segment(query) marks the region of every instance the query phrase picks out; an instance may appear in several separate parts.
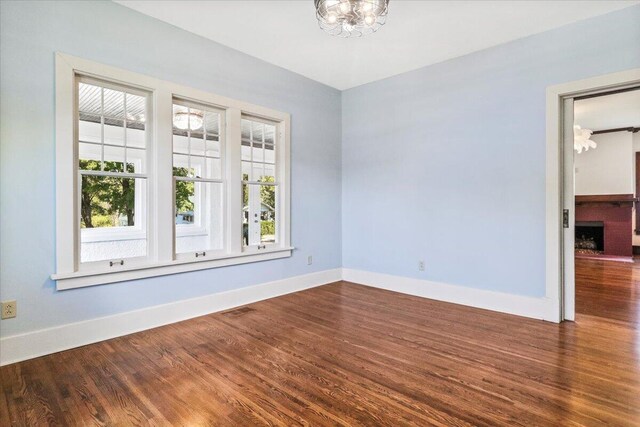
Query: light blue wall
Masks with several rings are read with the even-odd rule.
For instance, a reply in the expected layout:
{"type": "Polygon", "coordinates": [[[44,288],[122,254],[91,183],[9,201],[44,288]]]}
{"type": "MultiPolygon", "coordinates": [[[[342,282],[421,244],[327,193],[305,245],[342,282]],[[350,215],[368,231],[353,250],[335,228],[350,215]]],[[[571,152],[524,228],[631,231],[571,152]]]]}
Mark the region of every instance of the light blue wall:
{"type": "Polygon", "coordinates": [[[19,300],[19,317],[0,323],[0,335],[7,336],[326,269],[348,267],[532,296],[544,294],[545,87],[553,84],[640,66],[640,6],[503,45],[341,93],[282,69],[109,2],[0,2],[0,8],[1,151],[0,156],[0,298],[19,300]],[[54,51],[63,52],[292,113],[292,240],[297,249],[293,258],[60,292],[48,278],[55,266],[54,185],[54,51]],[[426,272],[417,272],[418,259],[426,260],[426,272]],[[314,255],[314,265],[306,266],[307,254],[314,255]]]}
{"type": "Polygon", "coordinates": [[[341,92],[110,2],[2,2],[1,6],[0,45],[2,60],[0,71],[1,117],[0,233],[1,237],[0,298],[18,300],[18,318],[0,322],[0,335],[6,336],[288,277],[341,266],[340,148],[341,92]],[[292,258],[74,290],[57,292],[49,277],[55,267],[54,181],[54,54],[59,51],[290,113],[292,118],[292,243],[298,248],[292,258]],[[313,254],[315,264],[307,266],[307,254],[313,254]]]}
{"type": "MultiPolygon", "coordinates": [[[[545,90],[547,86],[640,66],[640,6],[631,8],[567,26],[343,92],[342,186],[343,267],[366,270],[529,296],[543,296],[545,291],[545,90]],[[426,261],[426,272],[418,272],[419,259],[426,261]]],[[[441,40],[424,40],[424,49],[441,40]]]]}

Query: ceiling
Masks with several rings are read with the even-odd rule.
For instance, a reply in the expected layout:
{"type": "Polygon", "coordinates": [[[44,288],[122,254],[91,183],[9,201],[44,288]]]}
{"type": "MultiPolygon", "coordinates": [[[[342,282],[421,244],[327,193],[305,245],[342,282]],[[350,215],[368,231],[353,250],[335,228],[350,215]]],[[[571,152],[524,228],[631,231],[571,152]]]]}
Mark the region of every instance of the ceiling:
{"type": "Polygon", "coordinates": [[[114,0],[118,3],[186,30],[341,90],[388,77],[588,18],[640,3],[636,0],[630,1],[414,1],[390,0],[388,22],[376,33],[362,38],[344,39],[330,36],[319,29],[312,0],[264,1],[226,1],[114,0]]]}
{"type": "Polygon", "coordinates": [[[581,126],[582,128],[589,129],[594,131],[627,127],[640,127],[640,89],[637,90],[575,101],[574,107],[574,123],[581,126]]]}

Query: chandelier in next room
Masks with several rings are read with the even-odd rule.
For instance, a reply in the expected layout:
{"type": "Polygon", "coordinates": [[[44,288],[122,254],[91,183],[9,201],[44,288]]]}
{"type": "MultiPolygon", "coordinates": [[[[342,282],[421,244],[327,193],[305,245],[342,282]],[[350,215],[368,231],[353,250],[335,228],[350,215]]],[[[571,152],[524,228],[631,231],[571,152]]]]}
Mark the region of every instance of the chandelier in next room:
{"type": "Polygon", "coordinates": [[[574,149],[580,154],[583,150],[588,152],[589,148],[595,149],[597,146],[596,142],[590,139],[593,132],[592,130],[582,128],[578,125],[574,125],[574,149]]]}
{"type": "Polygon", "coordinates": [[[384,24],[387,16],[389,0],[315,0],[316,15],[320,26],[324,31],[332,35],[343,37],[358,37],[375,32],[384,24]]]}

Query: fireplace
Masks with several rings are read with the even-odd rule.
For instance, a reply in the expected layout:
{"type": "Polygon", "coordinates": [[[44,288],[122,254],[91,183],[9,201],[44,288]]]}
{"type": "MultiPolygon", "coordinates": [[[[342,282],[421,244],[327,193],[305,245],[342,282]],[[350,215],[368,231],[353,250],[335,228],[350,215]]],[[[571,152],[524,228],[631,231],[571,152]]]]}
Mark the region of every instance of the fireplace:
{"type": "Polygon", "coordinates": [[[580,243],[581,249],[576,248],[576,255],[593,256],[603,255],[608,256],[632,257],[632,232],[633,228],[632,223],[633,207],[637,200],[633,194],[615,194],[611,195],[575,195],[575,215],[576,227],[575,231],[576,243],[580,243]],[[595,246],[597,249],[588,249],[595,246]]]}
{"type": "Polygon", "coordinates": [[[590,254],[604,254],[604,223],[601,221],[578,221],[575,225],[575,250],[577,253],[590,254]]]}

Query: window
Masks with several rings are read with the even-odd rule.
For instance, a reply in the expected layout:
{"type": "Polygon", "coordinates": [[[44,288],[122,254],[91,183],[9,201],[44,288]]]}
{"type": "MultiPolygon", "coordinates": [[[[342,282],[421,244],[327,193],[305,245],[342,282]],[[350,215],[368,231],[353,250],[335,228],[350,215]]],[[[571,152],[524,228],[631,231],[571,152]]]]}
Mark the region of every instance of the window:
{"type": "Polygon", "coordinates": [[[148,93],[133,90],[128,88],[79,76],[76,80],[78,98],[77,121],[78,168],[80,179],[79,209],[80,235],[80,264],[108,260],[122,262],[126,258],[147,258],[146,210],[147,205],[146,144],[146,130],[145,117],[149,115],[148,93]]]}
{"type": "Polygon", "coordinates": [[[221,112],[212,108],[174,99],[173,110],[173,166],[176,232],[175,233],[175,250],[178,255],[185,253],[199,257],[211,256],[213,251],[223,250],[223,206],[222,137],[221,112]]]}
{"type": "Polygon", "coordinates": [[[243,246],[249,248],[264,249],[267,244],[275,244],[277,240],[277,198],[278,184],[276,180],[276,125],[272,123],[244,117],[241,122],[242,135],[241,142],[242,177],[243,191],[243,246]]]}
{"type": "Polygon", "coordinates": [[[57,271],[53,276],[59,290],[291,256],[289,229],[289,114],[279,112],[63,54],[56,54],[56,219],[57,271]]]}

